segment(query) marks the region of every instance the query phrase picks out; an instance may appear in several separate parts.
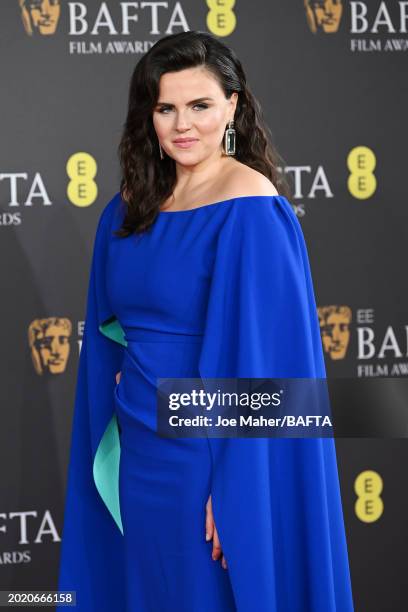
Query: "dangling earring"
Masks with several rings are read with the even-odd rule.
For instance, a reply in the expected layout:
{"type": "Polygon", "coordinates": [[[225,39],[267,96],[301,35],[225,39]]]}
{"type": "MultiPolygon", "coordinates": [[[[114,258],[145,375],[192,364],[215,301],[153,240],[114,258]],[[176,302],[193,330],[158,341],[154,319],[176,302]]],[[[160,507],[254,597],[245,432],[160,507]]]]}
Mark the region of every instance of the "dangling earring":
{"type": "Polygon", "coordinates": [[[164,158],[164,156],[162,148],[159,142],[159,146],[160,158],[162,161],[164,158]]]}
{"type": "Polygon", "coordinates": [[[224,134],[224,149],[226,154],[231,156],[235,155],[236,149],[236,131],[234,128],[234,121],[230,120],[224,134]]]}

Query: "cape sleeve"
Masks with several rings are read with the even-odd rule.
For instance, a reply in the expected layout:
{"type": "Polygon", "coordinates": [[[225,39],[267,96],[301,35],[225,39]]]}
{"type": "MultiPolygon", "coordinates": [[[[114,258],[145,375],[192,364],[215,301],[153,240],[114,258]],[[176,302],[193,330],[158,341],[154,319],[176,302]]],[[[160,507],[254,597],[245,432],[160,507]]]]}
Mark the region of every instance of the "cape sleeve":
{"type": "Polygon", "coordinates": [[[110,307],[105,285],[106,278],[105,269],[113,220],[119,205],[119,199],[117,195],[107,204],[100,217],[94,243],[87,298],[85,326],[79,360],[73,418],[60,559],[58,589],[76,591],[77,604],[76,609],[81,612],[124,610],[123,559],[123,532],[119,506],[118,481],[120,450],[119,432],[114,407],[114,397],[115,375],[121,368],[125,342],[122,329],[110,307]]]}
{"type": "MultiPolygon", "coordinates": [[[[281,612],[310,609],[316,612],[348,612],[353,610],[347,547],[334,442],[333,438],[208,438],[213,460],[212,487],[212,503],[215,522],[228,566],[232,585],[242,612],[253,610],[260,612],[277,609],[281,612]]],[[[219,235],[207,310],[205,330],[199,364],[200,378],[326,378],[325,367],[311,273],[304,237],[298,220],[288,200],[282,196],[255,196],[234,203],[219,235]]]]}

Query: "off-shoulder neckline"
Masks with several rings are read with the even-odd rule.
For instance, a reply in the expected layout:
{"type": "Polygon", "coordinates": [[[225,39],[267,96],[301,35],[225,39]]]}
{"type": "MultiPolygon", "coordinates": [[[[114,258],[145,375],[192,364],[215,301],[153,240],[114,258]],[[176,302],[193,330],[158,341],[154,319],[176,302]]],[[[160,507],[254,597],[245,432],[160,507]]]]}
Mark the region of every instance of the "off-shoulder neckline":
{"type": "Polygon", "coordinates": [[[236,200],[243,200],[255,198],[281,198],[285,196],[277,194],[273,195],[254,195],[238,196],[215,202],[210,203],[195,207],[194,208],[171,211],[160,210],[158,213],[160,215],[174,215],[180,213],[189,213],[208,208],[217,206],[223,204],[231,203],[236,200]]]}

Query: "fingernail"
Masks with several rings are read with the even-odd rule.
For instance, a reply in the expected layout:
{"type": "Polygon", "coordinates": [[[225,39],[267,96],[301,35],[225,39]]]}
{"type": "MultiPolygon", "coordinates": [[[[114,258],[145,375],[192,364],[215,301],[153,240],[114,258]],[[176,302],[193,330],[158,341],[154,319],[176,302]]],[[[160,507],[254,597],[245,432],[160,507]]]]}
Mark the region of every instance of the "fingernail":
{"type": "Polygon", "coordinates": [[[210,536],[211,537],[209,533],[206,533],[206,541],[210,540],[210,536]]]}

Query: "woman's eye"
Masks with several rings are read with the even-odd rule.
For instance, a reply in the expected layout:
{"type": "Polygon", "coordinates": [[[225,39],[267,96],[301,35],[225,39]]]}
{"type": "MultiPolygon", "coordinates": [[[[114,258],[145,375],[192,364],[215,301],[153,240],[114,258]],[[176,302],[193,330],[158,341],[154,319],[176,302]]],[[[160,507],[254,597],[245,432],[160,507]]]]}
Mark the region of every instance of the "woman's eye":
{"type": "MultiPolygon", "coordinates": [[[[169,107],[162,107],[160,108],[159,108],[158,112],[161,113],[167,114],[166,111],[171,110],[173,110],[169,107]]],[[[199,107],[202,109],[207,109],[208,107],[208,105],[204,103],[199,103],[193,106],[195,107],[192,108],[199,107]]]]}

